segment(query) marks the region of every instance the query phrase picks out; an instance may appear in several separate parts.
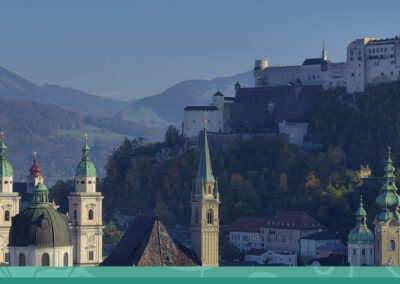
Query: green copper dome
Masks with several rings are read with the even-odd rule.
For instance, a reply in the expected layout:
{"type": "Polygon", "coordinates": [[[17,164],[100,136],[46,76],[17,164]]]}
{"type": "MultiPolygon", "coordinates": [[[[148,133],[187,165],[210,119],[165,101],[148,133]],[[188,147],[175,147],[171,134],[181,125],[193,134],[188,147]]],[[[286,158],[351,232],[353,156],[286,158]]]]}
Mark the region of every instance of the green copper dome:
{"type": "Polygon", "coordinates": [[[213,175],[212,170],[211,161],[209,151],[206,127],[204,129],[204,141],[202,147],[202,151],[201,151],[199,163],[198,170],[195,182],[215,182],[215,179],[213,175]]]}
{"type": "Polygon", "coordinates": [[[76,169],[76,171],[75,176],[80,177],[96,177],[96,169],[93,163],[90,159],[90,148],[87,143],[87,138],[86,136],[85,146],[84,144],[82,158],[76,169]]]}
{"type": "Polygon", "coordinates": [[[26,247],[26,246],[45,247],[57,247],[72,246],[70,229],[69,228],[69,222],[67,216],[59,212],[49,205],[48,195],[48,191],[45,185],[40,183],[34,188],[34,197],[31,206],[26,209],[21,213],[13,217],[9,237],[9,246],[26,247]]]}
{"type": "Polygon", "coordinates": [[[348,243],[357,244],[373,244],[374,242],[374,236],[371,230],[367,227],[366,222],[366,216],[367,216],[366,212],[363,207],[362,198],[361,196],[360,201],[360,206],[356,213],[356,219],[357,223],[355,227],[349,232],[348,239],[348,243]]]}
{"type": "Polygon", "coordinates": [[[398,211],[398,207],[400,203],[400,196],[396,193],[397,189],[395,182],[395,178],[394,173],[395,169],[392,164],[390,148],[389,146],[389,152],[388,157],[385,168],[384,167],[385,172],[384,176],[385,180],[383,185],[381,188],[380,193],[376,199],[376,203],[381,208],[376,218],[378,222],[385,223],[389,220],[395,220],[400,221],[400,215],[398,211]]]}
{"type": "Polygon", "coordinates": [[[7,160],[6,155],[6,150],[7,148],[3,141],[2,140],[0,147],[0,170],[0,177],[9,177],[13,176],[13,169],[9,161],[7,160]]]}

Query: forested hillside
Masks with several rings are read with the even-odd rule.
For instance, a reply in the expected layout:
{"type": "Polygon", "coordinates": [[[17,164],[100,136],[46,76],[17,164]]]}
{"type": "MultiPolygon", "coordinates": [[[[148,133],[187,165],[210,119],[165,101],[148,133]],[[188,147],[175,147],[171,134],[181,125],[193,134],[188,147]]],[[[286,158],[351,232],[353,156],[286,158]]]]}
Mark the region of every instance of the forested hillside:
{"type": "MultiPolygon", "coordinates": [[[[221,224],[231,223],[239,215],[266,215],[280,209],[291,210],[303,210],[315,217],[331,229],[341,231],[345,236],[354,223],[354,213],[359,203],[359,196],[363,193],[370,226],[377,210],[374,201],[381,186],[364,186],[356,170],[362,163],[368,163],[372,168],[375,175],[382,175],[384,161],[387,157],[387,144],[391,145],[395,165],[400,166],[400,114],[400,84],[396,82],[368,89],[366,93],[357,97],[355,102],[342,104],[341,90],[323,92],[319,95],[316,110],[308,115],[311,133],[322,133],[326,147],[309,153],[294,145],[289,145],[286,139],[280,136],[270,139],[259,138],[249,141],[231,143],[225,152],[215,155],[211,149],[214,173],[218,179],[221,198],[221,224]]],[[[117,208],[125,214],[135,214],[140,210],[151,210],[158,215],[168,224],[189,222],[190,194],[193,180],[196,174],[199,152],[189,152],[182,156],[163,161],[154,160],[152,149],[157,145],[142,145],[136,140],[126,140],[109,159],[106,167],[107,173],[101,188],[105,197],[104,208],[107,219],[117,208]]],[[[398,179],[400,173],[397,169],[398,179]]]]}

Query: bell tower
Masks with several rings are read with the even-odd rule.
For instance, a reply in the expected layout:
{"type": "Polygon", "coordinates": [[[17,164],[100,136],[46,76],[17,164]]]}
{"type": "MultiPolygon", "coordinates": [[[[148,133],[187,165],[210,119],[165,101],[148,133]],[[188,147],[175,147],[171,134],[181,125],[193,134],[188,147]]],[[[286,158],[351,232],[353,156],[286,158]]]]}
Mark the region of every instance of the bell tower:
{"type": "Polygon", "coordinates": [[[69,201],[69,216],[71,224],[71,232],[74,249],[74,259],[73,261],[75,266],[96,266],[103,261],[102,253],[103,243],[102,237],[103,235],[102,210],[102,203],[103,197],[100,192],[96,192],[96,169],[90,158],[90,149],[87,143],[87,134],[85,134],[85,141],[82,158],[76,169],[75,180],[75,191],[70,193],[68,197],[69,201]]]}
{"type": "Polygon", "coordinates": [[[204,136],[197,174],[193,187],[191,197],[191,238],[192,246],[202,266],[219,266],[219,206],[220,202],[217,182],[213,175],[211,162],[208,145],[206,126],[206,122],[205,120],[204,136]]]}
{"type": "Polygon", "coordinates": [[[20,198],[17,192],[13,192],[13,169],[10,163],[7,159],[6,155],[6,151],[7,147],[4,143],[4,134],[5,133],[1,132],[0,157],[0,263],[9,263],[9,252],[8,248],[9,238],[9,233],[12,223],[12,217],[19,213],[19,204],[21,197],[20,198]]]}
{"type": "Polygon", "coordinates": [[[398,211],[400,196],[396,193],[397,189],[395,182],[395,178],[394,173],[395,169],[392,164],[390,146],[388,152],[388,157],[384,171],[385,171],[384,178],[384,183],[380,190],[380,193],[376,199],[376,203],[380,208],[379,212],[374,222],[375,226],[375,266],[400,266],[400,251],[399,247],[400,243],[400,215],[398,211]]]}

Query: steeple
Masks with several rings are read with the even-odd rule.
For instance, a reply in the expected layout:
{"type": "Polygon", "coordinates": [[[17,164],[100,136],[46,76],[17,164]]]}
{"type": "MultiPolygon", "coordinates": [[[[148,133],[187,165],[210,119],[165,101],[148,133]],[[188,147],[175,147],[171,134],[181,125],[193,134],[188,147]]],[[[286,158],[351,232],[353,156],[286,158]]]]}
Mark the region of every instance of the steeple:
{"type": "Polygon", "coordinates": [[[215,182],[215,179],[212,172],[212,168],[210,156],[209,151],[207,135],[206,126],[207,122],[205,119],[204,124],[205,122],[204,131],[204,138],[202,146],[197,174],[195,182],[215,182]]]}
{"type": "Polygon", "coordinates": [[[88,136],[86,132],[85,134],[85,143],[83,148],[82,151],[83,152],[81,160],[76,169],[76,176],[83,177],[96,177],[96,169],[90,158],[90,148],[88,145],[87,140],[88,142],[88,136]]]}
{"type": "Polygon", "coordinates": [[[34,159],[33,164],[30,169],[30,174],[33,178],[37,178],[37,177],[41,176],[41,169],[37,163],[36,152],[33,152],[34,155],[34,159]]]}
{"type": "Polygon", "coordinates": [[[385,180],[383,185],[381,188],[379,196],[376,198],[376,202],[380,208],[380,211],[377,216],[377,221],[381,223],[385,223],[389,220],[393,219],[399,221],[400,221],[400,215],[398,212],[399,200],[400,200],[399,196],[396,192],[397,188],[395,184],[395,178],[394,173],[395,169],[392,164],[391,155],[391,149],[389,145],[388,150],[388,158],[386,162],[384,178],[385,180]]]}
{"type": "Polygon", "coordinates": [[[325,46],[325,41],[323,42],[322,57],[323,61],[326,61],[327,59],[327,52],[325,46]]]}
{"type": "Polygon", "coordinates": [[[1,137],[0,152],[0,177],[12,177],[13,175],[13,171],[12,167],[10,163],[7,159],[6,154],[6,150],[7,148],[4,142],[4,133],[2,130],[0,133],[1,137]]]}
{"type": "Polygon", "coordinates": [[[348,237],[348,241],[349,243],[358,244],[363,244],[368,243],[372,244],[374,241],[374,237],[372,231],[368,228],[366,223],[367,217],[366,211],[364,210],[362,196],[360,196],[360,203],[359,208],[356,213],[355,215],[356,219],[356,225],[350,232],[348,237]]]}

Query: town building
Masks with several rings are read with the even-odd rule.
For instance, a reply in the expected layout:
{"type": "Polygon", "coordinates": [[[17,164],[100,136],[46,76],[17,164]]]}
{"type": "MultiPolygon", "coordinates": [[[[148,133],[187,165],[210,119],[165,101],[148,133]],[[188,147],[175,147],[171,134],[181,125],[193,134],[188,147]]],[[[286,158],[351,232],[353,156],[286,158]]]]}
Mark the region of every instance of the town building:
{"type": "Polygon", "coordinates": [[[245,259],[244,257],[245,262],[256,262],[261,265],[271,265],[292,266],[297,266],[297,254],[293,253],[279,253],[272,251],[265,251],[261,249],[251,249],[251,250],[245,253],[245,259]]]}
{"type": "Polygon", "coordinates": [[[17,192],[13,192],[13,170],[12,166],[8,160],[6,156],[6,151],[7,147],[4,143],[4,134],[2,131],[1,135],[0,154],[0,264],[5,264],[9,262],[9,251],[8,246],[9,238],[9,234],[12,222],[12,217],[19,213],[19,207],[20,197],[17,192]]]}
{"type": "Polygon", "coordinates": [[[322,256],[318,255],[318,249],[325,247],[324,252],[326,253],[332,250],[342,249],[342,246],[336,247],[338,246],[331,246],[327,247],[328,244],[338,244],[343,245],[341,241],[340,235],[336,232],[328,231],[319,231],[306,236],[301,238],[300,243],[300,259],[303,263],[307,263],[311,260],[322,256]]]}
{"type": "Polygon", "coordinates": [[[71,230],[74,247],[74,266],[98,266],[103,260],[102,252],[103,244],[103,234],[102,211],[102,205],[103,197],[100,192],[96,192],[97,177],[96,173],[96,169],[90,158],[90,148],[87,143],[87,135],[85,135],[85,145],[84,143],[82,158],[76,169],[75,176],[75,191],[70,193],[68,197],[69,203],[69,218],[71,225],[71,230]]]}
{"type": "Polygon", "coordinates": [[[249,251],[253,249],[260,250],[260,249],[264,251],[264,241],[263,236],[261,233],[261,227],[267,223],[268,217],[253,217],[241,216],[235,220],[231,227],[229,235],[229,239],[232,244],[239,248],[241,252],[245,252],[249,251]]]}
{"type": "Polygon", "coordinates": [[[386,162],[384,178],[385,180],[378,196],[376,202],[380,209],[380,210],[374,221],[375,229],[375,266],[400,266],[400,251],[399,247],[400,241],[400,221],[399,206],[400,196],[396,193],[397,189],[395,182],[395,178],[394,173],[395,169],[392,163],[390,148],[389,149],[388,158],[386,162]]]}

